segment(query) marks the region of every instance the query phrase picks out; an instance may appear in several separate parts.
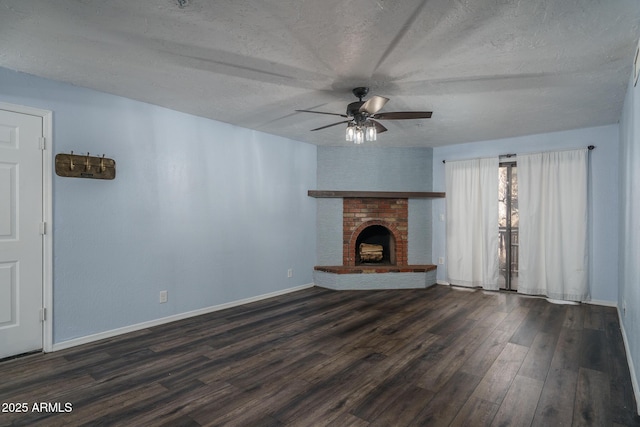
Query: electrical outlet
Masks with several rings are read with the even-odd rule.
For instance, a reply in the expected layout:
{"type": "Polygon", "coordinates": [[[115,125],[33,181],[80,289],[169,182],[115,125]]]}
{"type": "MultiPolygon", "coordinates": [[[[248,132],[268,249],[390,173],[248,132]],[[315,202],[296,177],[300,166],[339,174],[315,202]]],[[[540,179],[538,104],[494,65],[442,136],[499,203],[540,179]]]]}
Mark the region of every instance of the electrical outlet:
{"type": "Polygon", "coordinates": [[[164,290],[165,291],[160,291],[159,298],[159,303],[166,303],[168,299],[168,291],[164,290]]]}
{"type": "Polygon", "coordinates": [[[289,278],[293,277],[293,269],[291,268],[290,267],[287,271],[287,277],[289,278]]]}
{"type": "Polygon", "coordinates": [[[438,260],[438,264],[440,265],[444,265],[444,257],[439,257],[438,260]]]}

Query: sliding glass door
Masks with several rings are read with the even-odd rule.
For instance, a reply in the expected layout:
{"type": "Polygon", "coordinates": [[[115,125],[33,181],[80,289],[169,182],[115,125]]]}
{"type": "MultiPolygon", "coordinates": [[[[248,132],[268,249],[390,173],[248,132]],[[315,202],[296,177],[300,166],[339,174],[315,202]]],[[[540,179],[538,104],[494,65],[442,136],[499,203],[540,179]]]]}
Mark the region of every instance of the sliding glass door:
{"type": "Polygon", "coordinates": [[[514,290],[518,290],[518,244],[519,240],[518,227],[519,222],[518,209],[518,196],[517,173],[516,162],[501,162],[499,169],[499,191],[498,195],[499,211],[499,264],[500,274],[498,283],[501,289],[514,290]]]}

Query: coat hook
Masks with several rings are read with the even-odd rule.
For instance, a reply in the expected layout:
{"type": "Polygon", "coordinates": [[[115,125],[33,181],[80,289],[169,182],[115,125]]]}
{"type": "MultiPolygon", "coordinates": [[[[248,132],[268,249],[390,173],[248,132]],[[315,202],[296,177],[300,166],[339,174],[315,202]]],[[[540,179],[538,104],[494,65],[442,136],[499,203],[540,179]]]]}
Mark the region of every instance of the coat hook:
{"type": "Polygon", "coordinates": [[[89,157],[90,153],[88,151],[85,164],[86,171],[90,171],[91,170],[91,166],[89,161],[89,157]]]}
{"type": "Polygon", "coordinates": [[[75,169],[75,165],[73,159],[73,151],[71,151],[71,155],[69,156],[70,162],[70,170],[74,170],[75,169]]]}

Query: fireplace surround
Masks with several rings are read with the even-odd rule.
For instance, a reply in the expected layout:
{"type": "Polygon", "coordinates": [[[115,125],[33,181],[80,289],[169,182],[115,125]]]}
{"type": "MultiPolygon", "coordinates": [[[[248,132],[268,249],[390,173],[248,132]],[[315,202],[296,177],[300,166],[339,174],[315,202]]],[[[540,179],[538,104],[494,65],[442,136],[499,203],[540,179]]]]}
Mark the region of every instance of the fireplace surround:
{"type": "Polygon", "coordinates": [[[409,236],[409,200],[415,198],[445,197],[443,193],[409,192],[341,191],[324,191],[310,190],[308,194],[312,197],[342,199],[341,219],[342,229],[342,265],[320,265],[314,267],[314,284],[333,289],[377,289],[424,288],[435,283],[436,265],[409,264],[408,244],[409,236]],[[358,254],[358,247],[361,242],[383,245],[386,251],[381,262],[360,262],[358,254]]]}

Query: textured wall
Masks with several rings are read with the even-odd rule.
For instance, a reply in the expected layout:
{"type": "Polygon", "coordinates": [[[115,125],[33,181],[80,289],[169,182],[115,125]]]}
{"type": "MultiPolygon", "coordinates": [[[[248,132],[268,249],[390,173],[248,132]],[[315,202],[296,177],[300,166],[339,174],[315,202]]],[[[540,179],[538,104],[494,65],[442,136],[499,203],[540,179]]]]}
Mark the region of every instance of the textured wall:
{"type": "Polygon", "coordinates": [[[373,191],[431,191],[432,181],[432,148],[376,148],[352,145],[341,147],[318,147],[318,160],[317,181],[319,190],[350,190],[373,191]]]}
{"type": "MultiPolygon", "coordinates": [[[[363,146],[346,146],[344,147],[318,147],[317,190],[403,191],[432,191],[432,148],[374,148],[363,146]]],[[[342,199],[317,199],[318,213],[317,246],[318,265],[342,265],[342,199]]],[[[431,201],[423,199],[409,199],[408,259],[410,263],[431,263],[431,201]]]]}
{"type": "Polygon", "coordinates": [[[343,199],[339,198],[328,198],[326,199],[317,199],[317,226],[316,230],[317,236],[317,265],[341,265],[343,258],[343,235],[342,231],[343,225],[342,215],[343,211],[343,199]]]}
{"type": "Polygon", "coordinates": [[[436,283],[436,270],[420,273],[389,273],[367,274],[335,274],[319,271],[314,271],[314,280],[316,285],[326,288],[337,290],[371,290],[394,289],[421,289],[429,287],[436,283]]]}
{"type": "Polygon", "coordinates": [[[431,214],[433,199],[409,199],[408,214],[409,218],[408,223],[408,235],[416,237],[410,237],[408,243],[408,264],[436,264],[432,258],[432,216],[431,214]]]}
{"type": "Polygon", "coordinates": [[[306,190],[316,188],[316,147],[123,98],[0,69],[0,101],[53,110],[53,152],[105,154],[117,161],[117,178],[111,181],[53,177],[54,299],[54,343],[190,311],[261,295],[311,283],[315,254],[316,203],[306,190]],[[158,304],[159,290],[168,290],[168,303],[158,304]],[[293,268],[293,278],[287,278],[288,268],[293,268]]]}

